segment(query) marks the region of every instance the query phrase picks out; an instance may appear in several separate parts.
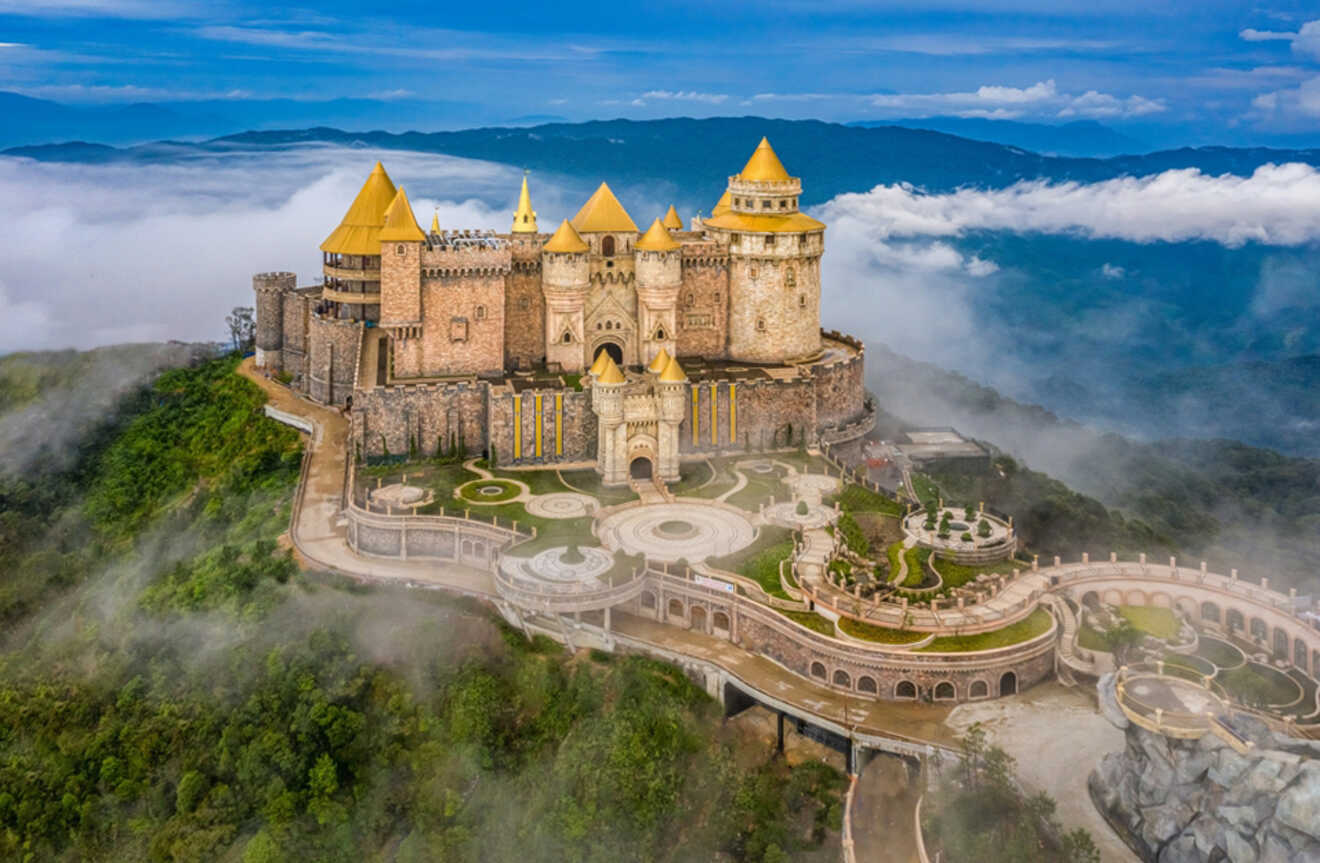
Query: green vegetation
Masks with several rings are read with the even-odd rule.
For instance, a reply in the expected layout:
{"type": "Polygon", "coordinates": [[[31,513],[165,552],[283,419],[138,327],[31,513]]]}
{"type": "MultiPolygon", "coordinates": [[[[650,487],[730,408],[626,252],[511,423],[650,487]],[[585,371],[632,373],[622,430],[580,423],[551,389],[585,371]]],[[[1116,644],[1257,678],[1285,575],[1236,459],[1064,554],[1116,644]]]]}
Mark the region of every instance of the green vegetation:
{"type": "Polygon", "coordinates": [[[1196,654],[1222,668],[1234,668],[1243,664],[1245,657],[1239,649],[1229,644],[1202,633],[1199,638],[1196,654]]]}
{"type": "Polygon", "coordinates": [[[461,486],[458,490],[459,496],[466,501],[482,504],[490,504],[504,502],[519,496],[522,492],[521,488],[511,482],[499,479],[475,480],[461,486]],[[488,494],[483,491],[489,488],[494,488],[500,490],[495,494],[488,494]]]}
{"type": "Polygon", "coordinates": [[[1027,618],[1003,628],[978,634],[954,636],[940,636],[925,647],[916,649],[920,652],[969,652],[994,649],[1024,642],[1043,634],[1050,629],[1053,619],[1047,611],[1038,607],[1027,618]]]}
{"type": "Polygon", "coordinates": [[[714,479],[715,473],[710,465],[705,461],[684,462],[680,466],[680,480],[669,485],[670,492],[677,496],[692,496],[706,483],[714,479]]]}
{"type": "Polygon", "coordinates": [[[86,441],[75,471],[4,481],[2,518],[8,561],[46,578],[11,605],[0,657],[0,859],[107,861],[443,860],[610,861],[622,859],[780,861],[818,851],[840,825],[843,776],[826,765],[740,756],[715,704],[676,668],[634,657],[571,657],[548,639],[526,640],[474,605],[429,594],[356,587],[300,575],[274,538],[287,527],[289,495],[299,472],[298,436],[256,413],[260,392],[231,373],[233,359],[169,373],[128,405],[103,437],[86,441]],[[126,470],[140,475],[139,495],[130,498],[126,470]]]}
{"type": "Polygon", "coordinates": [[[1006,863],[1029,860],[1044,863],[1099,863],[1100,855],[1089,832],[1080,827],[1066,834],[1054,815],[1057,803],[1043,792],[1026,797],[1014,778],[1015,760],[999,747],[989,744],[980,723],[973,724],[963,739],[961,769],[944,773],[938,785],[928,793],[922,808],[922,831],[930,858],[976,861],[980,863],[1006,863]]]}
{"type": "Polygon", "coordinates": [[[740,471],[746,478],[746,485],[727,499],[729,504],[754,512],[760,503],[765,502],[773,495],[777,500],[786,500],[787,492],[781,480],[785,473],[782,467],[775,466],[770,473],[757,473],[744,468],[740,471]]]}
{"type": "Polygon", "coordinates": [[[762,527],[755,542],[740,550],[724,557],[708,560],[711,566],[740,574],[757,582],[768,595],[789,599],[779,582],[779,567],[781,562],[792,554],[794,541],[792,531],[779,526],[767,525],[762,527]]]}
{"type": "Polygon", "coordinates": [[[1156,607],[1123,605],[1118,607],[1119,612],[1135,629],[1165,641],[1171,641],[1177,638],[1179,630],[1179,622],[1170,609],[1156,607]]]}
{"type": "Polygon", "coordinates": [[[887,556],[889,567],[889,578],[896,577],[901,568],[901,559],[904,552],[903,540],[898,540],[888,545],[887,550],[887,556]]]}
{"type": "Polygon", "coordinates": [[[600,475],[593,469],[579,469],[577,470],[563,470],[558,472],[571,489],[595,497],[602,506],[610,506],[634,500],[636,496],[628,486],[614,487],[606,487],[602,485],[600,475]]]}
{"type": "Polygon", "coordinates": [[[1079,647],[1093,651],[1110,652],[1111,646],[1103,633],[1093,627],[1082,623],[1078,629],[1077,643],[1079,647]]]}
{"type": "Polygon", "coordinates": [[[905,510],[902,504],[886,496],[859,485],[847,484],[839,495],[839,501],[841,508],[847,512],[875,512],[895,517],[899,517],[904,514],[905,510]]]}
{"type": "Polygon", "coordinates": [[[1022,569],[1025,565],[1013,560],[1001,561],[988,564],[964,565],[942,559],[937,556],[932,562],[935,569],[939,572],[945,587],[950,588],[960,587],[974,580],[980,574],[994,574],[1011,575],[1014,569],[1022,569]]]}
{"type": "Polygon", "coordinates": [[[540,494],[561,493],[569,490],[560,479],[558,472],[552,469],[528,470],[515,470],[506,469],[492,471],[500,479],[517,481],[526,484],[532,494],[540,494]]]}
{"type": "MultiPolygon", "coordinates": [[[[911,472],[911,481],[918,500],[924,504],[933,503],[937,505],[939,500],[942,496],[939,488],[936,484],[928,475],[918,472],[911,472]]],[[[932,507],[928,505],[926,510],[930,511],[932,507]]]]}
{"type": "Polygon", "coordinates": [[[864,557],[870,554],[870,544],[858,523],[850,511],[845,511],[840,516],[837,522],[837,528],[840,533],[847,548],[854,553],[864,557]]]}
{"type": "Polygon", "coordinates": [[[1300,685],[1289,676],[1272,668],[1253,662],[1249,662],[1240,668],[1219,671],[1215,679],[1234,699],[1250,707],[1264,708],[1274,705],[1287,705],[1298,699],[1302,693],[1300,685]]]}
{"type": "Polygon", "coordinates": [[[1166,652],[1162,658],[1166,666],[1173,666],[1191,671],[1197,675],[1208,676],[1214,676],[1216,670],[1213,664],[1196,656],[1170,652],[1166,652]]]}
{"type": "Polygon", "coordinates": [[[916,589],[932,582],[926,571],[926,563],[932,554],[931,549],[914,546],[903,552],[907,567],[907,575],[901,587],[916,589]]]}
{"type": "Polygon", "coordinates": [[[779,613],[799,624],[818,633],[831,637],[835,637],[835,626],[834,622],[815,612],[799,611],[784,609],[778,609],[779,613]]]}
{"type": "Polygon", "coordinates": [[[925,637],[924,633],[915,632],[878,626],[846,617],[839,617],[838,626],[843,632],[852,637],[874,642],[888,644],[909,644],[920,640],[925,637]]]}

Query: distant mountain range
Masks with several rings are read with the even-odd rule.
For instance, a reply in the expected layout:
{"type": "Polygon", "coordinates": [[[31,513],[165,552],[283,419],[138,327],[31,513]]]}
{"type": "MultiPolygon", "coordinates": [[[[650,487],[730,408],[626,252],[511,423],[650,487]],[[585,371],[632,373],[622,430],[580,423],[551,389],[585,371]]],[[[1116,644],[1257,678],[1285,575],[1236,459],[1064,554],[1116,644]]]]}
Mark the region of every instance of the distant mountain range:
{"type": "Polygon", "coordinates": [[[983,118],[945,117],[920,118],[876,121],[858,121],[848,125],[870,128],[889,126],[931,130],[974,140],[996,143],[1048,155],[1091,157],[1105,157],[1122,154],[1135,154],[1147,152],[1153,148],[1139,140],[1092,120],[1077,121],[1055,125],[983,118]]]}
{"type": "Polygon", "coordinates": [[[939,132],[893,126],[867,127],[810,121],[742,117],[703,119],[678,118],[648,121],[620,120],[479,128],[448,132],[355,132],[326,127],[291,130],[251,131],[196,143],[160,142],[120,148],[79,142],[9,148],[3,154],[47,161],[90,162],[128,161],[153,162],[201,151],[221,152],[236,147],[277,147],[315,143],[418,151],[493,161],[569,177],[608,178],[616,184],[647,184],[679,204],[709,208],[724,188],[723,174],[737,169],[747,157],[751,143],[768,134],[786,165],[811,165],[811,176],[802,196],[805,206],[821,203],[843,193],[869,190],[878,184],[909,183],[933,192],[948,191],[962,186],[1002,187],[1021,180],[1043,178],[1092,182],[1127,175],[1144,175],[1176,168],[1196,168],[1211,174],[1248,174],[1264,163],[1294,161],[1320,166],[1320,149],[1295,150],[1213,147],[1189,148],[1107,158],[1055,157],[939,132]]]}

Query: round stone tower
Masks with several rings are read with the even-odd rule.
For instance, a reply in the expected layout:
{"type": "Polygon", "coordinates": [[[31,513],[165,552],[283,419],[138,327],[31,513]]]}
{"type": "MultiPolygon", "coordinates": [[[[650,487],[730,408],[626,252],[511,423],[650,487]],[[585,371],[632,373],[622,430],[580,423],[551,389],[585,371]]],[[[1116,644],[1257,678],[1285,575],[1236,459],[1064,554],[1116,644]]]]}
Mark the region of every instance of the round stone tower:
{"type": "Polygon", "coordinates": [[[597,363],[592,367],[591,406],[598,420],[597,453],[597,470],[602,476],[602,482],[611,485],[626,483],[628,475],[627,452],[627,427],[624,420],[623,391],[627,383],[626,378],[610,356],[602,351],[597,363]]]}
{"type": "Polygon", "coordinates": [[[566,219],[542,249],[542,285],[546,302],[545,329],[547,364],[558,364],[564,372],[580,372],[584,369],[583,322],[584,308],[590,277],[589,246],[566,219]]]}
{"type": "Polygon", "coordinates": [[[730,257],[730,282],[727,354],[731,360],[759,363],[781,363],[813,357],[820,353],[820,259],[823,252],[824,225],[799,211],[800,179],[789,175],[764,137],[742,171],[730,177],[726,193],[730,207],[702,222],[703,228],[726,235],[730,257]]]}
{"type": "Polygon", "coordinates": [[[288,272],[257,273],[253,278],[253,288],[255,295],[255,361],[257,367],[276,373],[283,370],[282,350],[283,344],[283,316],[285,299],[296,287],[296,274],[288,272]]]}
{"type": "Polygon", "coordinates": [[[665,368],[660,374],[654,388],[659,401],[659,420],[658,425],[659,447],[659,464],[657,468],[660,478],[667,481],[675,481],[680,478],[679,451],[679,428],[685,417],[689,388],[688,378],[676,358],[670,357],[665,368]]]}
{"type": "Polygon", "coordinates": [[[672,237],[661,221],[657,218],[635,246],[636,293],[639,301],[638,324],[642,363],[664,351],[671,356],[676,352],[676,308],[682,280],[681,247],[672,237]]]}

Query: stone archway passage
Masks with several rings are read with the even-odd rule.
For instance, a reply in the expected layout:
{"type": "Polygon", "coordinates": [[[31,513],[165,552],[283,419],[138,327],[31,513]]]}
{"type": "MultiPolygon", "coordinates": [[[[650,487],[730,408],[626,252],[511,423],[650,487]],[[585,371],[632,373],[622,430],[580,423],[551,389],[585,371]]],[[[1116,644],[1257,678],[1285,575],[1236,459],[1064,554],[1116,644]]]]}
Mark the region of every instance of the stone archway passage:
{"type": "Polygon", "coordinates": [[[598,346],[593,355],[593,362],[603,352],[607,353],[616,364],[621,366],[624,364],[623,351],[621,345],[612,341],[607,341],[598,346]]]}
{"type": "Polygon", "coordinates": [[[1001,676],[1000,683],[1000,695],[1003,696],[1017,694],[1017,678],[1014,672],[1010,671],[1005,673],[1001,676]]]}
{"type": "Polygon", "coordinates": [[[629,466],[629,472],[631,477],[635,479],[651,479],[653,475],[653,467],[652,460],[646,456],[637,456],[632,459],[629,466]]]}

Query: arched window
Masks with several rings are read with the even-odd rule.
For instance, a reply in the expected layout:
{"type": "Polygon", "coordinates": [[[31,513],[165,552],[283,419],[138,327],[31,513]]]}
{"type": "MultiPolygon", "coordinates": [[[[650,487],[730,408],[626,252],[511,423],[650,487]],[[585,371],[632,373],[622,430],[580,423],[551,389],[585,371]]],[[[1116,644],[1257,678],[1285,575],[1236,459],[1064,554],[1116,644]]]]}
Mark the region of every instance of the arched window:
{"type": "Polygon", "coordinates": [[[951,700],[955,698],[955,690],[953,684],[947,681],[942,681],[935,686],[934,697],[938,700],[951,700]]]}
{"type": "Polygon", "coordinates": [[[971,683],[969,694],[971,698],[982,698],[988,696],[988,684],[984,681],[979,680],[971,683]]]}
{"type": "Polygon", "coordinates": [[[605,329],[608,330],[612,330],[613,328],[613,322],[608,320],[605,324],[605,329]]]}
{"type": "Polygon", "coordinates": [[[851,679],[849,674],[845,671],[840,669],[841,670],[836,670],[833,676],[833,681],[835,685],[850,688],[851,686],[851,679]]]}
{"type": "Polygon", "coordinates": [[[613,236],[608,235],[602,238],[601,244],[602,256],[613,256],[615,253],[615,240],[613,236]]]}
{"type": "Polygon", "coordinates": [[[858,691],[865,693],[873,694],[877,694],[877,686],[876,682],[872,677],[866,676],[861,676],[858,680],[857,687],[858,691]]]}
{"type": "Polygon", "coordinates": [[[912,699],[916,698],[917,693],[916,688],[914,683],[910,681],[905,680],[899,682],[895,689],[895,697],[912,699]]]}
{"type": "Polygon", "coordinates": [[[807,300],[805,294],[801,294],[799,297],[799,307],[805,309],[807,306],[807,300]]]}
{"type": "Polygon", "coordinates": [[[756,321],[755,327],[758,332],[765,332],[766,328],[766,324],[764,318],[758,318],[756,321]]]}
{"type": "Polygon", "coordinates": [[[785,286],[792,287],[796,286],[795,270],[791,267],[785,269],[785,286]]]}
{"type": "Polygon", "coordinates": [[[819,662],[812,662],[810,669],[811,676],[823,679],[826,677],[826,670],[824,665],[819,662]]]}
{"type": "Polygon", "coordinates": [[[396,244],[396,255],[402,255],[406,252],[403,244],[396,244]]]}
{"type": "Polygon", "coordinates": [[[690,307],[694,305],[694,294],[689,292],[686,296],[686,305],[690,307]]]}
{"type": "Polygon", "coordinates": [[[572,336],[570,332],[564,332],[562,340],[564,344],[568,344],[572,342],[572,336]]]}
{"type": "Polygon", "coordinates": [[[477,305],[475,312],[475,318],[478,320],[484,320],[486,317],[486,309],[484,305],[477,305]]]}
{"type": "Polygon", "coordinates": [[[659,328],[656,333],[655,340],[664,340],[667,338],[664,328],[659,328]]]}

